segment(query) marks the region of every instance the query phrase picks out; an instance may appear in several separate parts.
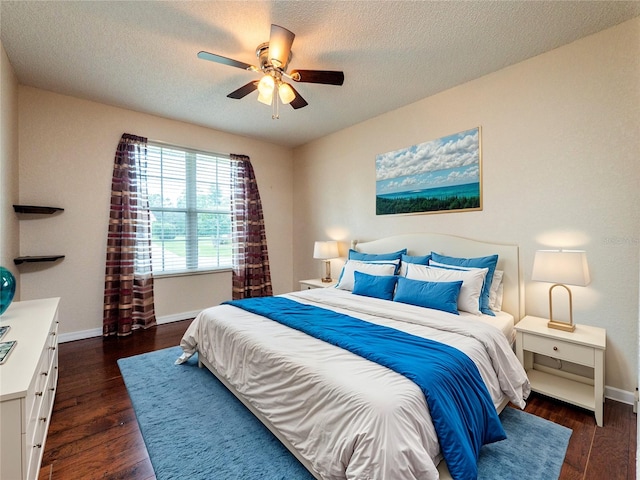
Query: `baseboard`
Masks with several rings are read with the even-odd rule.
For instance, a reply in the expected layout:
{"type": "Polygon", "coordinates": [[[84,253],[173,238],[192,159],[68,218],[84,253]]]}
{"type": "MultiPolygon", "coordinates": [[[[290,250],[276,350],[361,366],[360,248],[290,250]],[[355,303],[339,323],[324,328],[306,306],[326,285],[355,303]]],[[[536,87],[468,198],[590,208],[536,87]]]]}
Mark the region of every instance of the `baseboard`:
{"type": "Polygon", "coordinates": [[[98,337],[102,335],[102,328],[95,328],[97,329],[86,330],[59,334],[58,339],[58,343],[63,343],[95,337],[98,337]]]}
{"type": "MultiPolygon", "coordinates": [[[[59,343],[64,343],[79,340],[102,336],[102,328],[93,329],[59,334],[58,339],[59,343]]],[[[187,312],[156,317],[156,323],[159,325],[185,320],[192,319],[202,310],[198,310],[187,312]]]]}
{"type": "Polygon", "coordinates": [[[605,391],[604,393],[606,398],[630,405],[634,405],[636,400],[635,396],[635,392],[630,392],[615,388],[616,387],[605,386],[605,391]]]}
{"type": "Polygon", "coordinates": [[[197,311],[183,312],[175,314],[156,317],[157,324],[163,324],[195,318],[202,310],[195,310],[197,311]]]}

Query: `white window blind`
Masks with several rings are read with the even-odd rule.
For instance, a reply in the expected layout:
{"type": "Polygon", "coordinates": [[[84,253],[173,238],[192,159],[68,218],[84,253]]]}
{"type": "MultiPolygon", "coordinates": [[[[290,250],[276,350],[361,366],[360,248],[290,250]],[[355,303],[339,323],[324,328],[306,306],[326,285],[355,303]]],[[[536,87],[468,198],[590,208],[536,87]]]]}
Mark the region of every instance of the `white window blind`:
{"type": "Polygon", "coordinates": [[[152,264],[154,274],[185,273],[230,268],[232,264],[230,189],[230,158],[227,156],[156,143],[149,140],[147,154],[147,175],[148,193],[151,216],[152,248],[152,264]]]}

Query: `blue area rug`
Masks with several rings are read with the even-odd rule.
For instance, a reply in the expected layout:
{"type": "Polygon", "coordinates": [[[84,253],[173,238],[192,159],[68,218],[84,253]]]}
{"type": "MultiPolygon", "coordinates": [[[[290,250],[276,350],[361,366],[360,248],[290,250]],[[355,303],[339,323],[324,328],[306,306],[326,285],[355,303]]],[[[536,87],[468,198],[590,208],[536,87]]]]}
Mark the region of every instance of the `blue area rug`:
{"type": "MultiPolygon", "coordinates": [[[[205,368],[198,369],[196,355],[183,365],[174,365],[174,361],[181,353],[179,346],[118,360],[157,479],[224,480],[238,479],[247,480],[304,480],[314,478],[264,425],[205,368]]],[[[553,480],[558,478],[571,433],[570,429],[512,408],[506,408],[500,416],[509,439],[482,447],[479,462],[479,479],[553,480]]]]}

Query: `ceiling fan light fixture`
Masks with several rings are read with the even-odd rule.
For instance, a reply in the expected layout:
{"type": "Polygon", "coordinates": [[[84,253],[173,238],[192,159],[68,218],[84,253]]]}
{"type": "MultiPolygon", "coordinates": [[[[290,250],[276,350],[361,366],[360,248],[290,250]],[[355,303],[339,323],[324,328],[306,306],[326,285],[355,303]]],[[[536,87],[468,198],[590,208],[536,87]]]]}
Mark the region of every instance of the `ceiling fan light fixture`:
{"type": "Polygon", "coordinates": [[[258,101],[266,105],[271,105],[272,103],[273,97],[273,93],[263,94],[259,92],[258,97],[258,101]]]}
{"type": "Polygon", "coordinates": [[[284,70],[289,62],[292,44],[295,37],[295,34],[285,28],[272,24],[271,28],[269,44],[269,57],[274,67],[283,69],[284,70]]]}
{"type": "Polygon", "coordinates": [[[263,96],[267,96],[271,97],[272,94],[275,87],[275,82],[274,78],[270,75],[264,75],[260,81],[258,85],[258,89],[259,93],[263,96]]]}
{"type": "Polygon", "coordinates": [[[230,93],[226,97],[238,100],[244,98],[255,90],[259,91],[258,100],[262,103],[273,106],[273,119],[279,118],[278,107],[280,103],[289,105],[295,110],[305,107],[308,103],[292,85],[282,80],[287,79],[297,83],[310,83],[330,85],[342,85],[344,81],[344,73],[340,71],[318,70],[294,70],[288,73],[288,65],[292,59],[291,47],[295,38],[294,33],[278,25],[272,24],[269,42],[263,42],[257,46],[255,53],[259,61],[258,67],[219,55],[203,51],[198,52],[198,58],[249,71],[263,74],[262,79],[252,81],[230,93]]]}
{"type": "Polygon", "coordinates": [[[286,83],[282,82],[278,88],[278,92],[281,102],[286,105],[290,103],[294,100],[296,95],[290,85],[286,83]]]}

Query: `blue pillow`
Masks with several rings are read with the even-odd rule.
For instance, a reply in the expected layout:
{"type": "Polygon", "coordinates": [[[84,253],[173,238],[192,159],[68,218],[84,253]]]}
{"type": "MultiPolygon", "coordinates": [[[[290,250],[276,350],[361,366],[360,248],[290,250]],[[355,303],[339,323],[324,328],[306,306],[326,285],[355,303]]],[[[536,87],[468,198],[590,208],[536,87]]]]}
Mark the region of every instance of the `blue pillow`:
{"type": "Polygon", "coordinates": [[[403,254],[401,257],[401,262],[405,263],[409,263],[423,265],[428,265],[429,260],[431,259],[431,255],[430,254],[422,256],[411,256],[403,254]]]}
{"type": "Polygon", "coordinates": [[[418,306],[440,310],[458,315],[457,302],[463,281],[447,282],[431,282],[409,279],[402,277],[398,277],[394,301],[418,306]]]}
{"type": "Polygon", "coordinates": [[[392,300],[398,276],[385,275],[381,276],[371,275],[357,271],[354,271],[354,285],[352,293],[364,296],[388,300],[392,300]]]}
{"type": "Polygon", "coordinates": [[[406,248],[399,251],[395,252],[380,254],[370,254],[358,252],[350,248],[348,255],[348,259],[352,260],[367,261],[375,261],[396,260],[400,260],[402,255],[408,253],[406,248]]]}
{"type": "Polygon", "coordinates": [[[401,262],[398,274],[405,277],[407,273],[407,267],[406,265],[410,263],[413,264],[423,265],[427,266],[432,255],[418,256],[411,256],[403,254],[401,257],[401,262]]]}
{"type": "Polygon", "coordinates": [[[490,291],[492,280],[496,269],[498,258],[498,254],[484,257],[470,258],[465,258],[451,257],[432,252],[431,255],[433,261],[436,262],[456,266],[479,268],[487,268],[488,270],[482,290],[480,298],[480,311],[486,315],[495,316],[494,312],[490,308],[490,291]]]}

